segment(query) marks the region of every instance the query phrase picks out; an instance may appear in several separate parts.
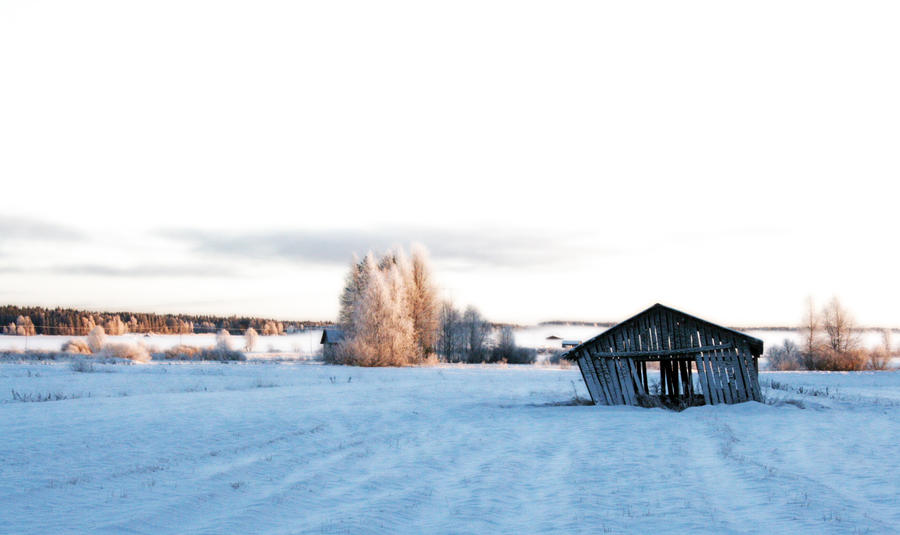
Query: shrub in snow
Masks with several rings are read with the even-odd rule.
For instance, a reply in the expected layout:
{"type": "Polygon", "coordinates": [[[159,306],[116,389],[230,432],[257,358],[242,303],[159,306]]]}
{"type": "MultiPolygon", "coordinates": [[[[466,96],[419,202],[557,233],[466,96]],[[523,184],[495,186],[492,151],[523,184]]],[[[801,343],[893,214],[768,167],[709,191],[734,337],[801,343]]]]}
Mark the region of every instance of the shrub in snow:
{"type": "Polygon", "coordinates": [[[134,362],[145,363],[150,361],[151,357],[146,347],[137,344],[119,343],[111,343],[104,346],[102,352],[103,356],[130,360],[134,362]]]}
{"type": "Polygon", "coordinates": [[[66,353],[81,354],[91,354],[92,350],[86,341],[77,337],[76,339],[71,339],[62,344],[61,351],[66,353]]]}
{"type": "Polygon", "coordinates": [[[231,349],[231,339],[230,334],[227,329],[223,329],[217,332],[216,339],[216,349],[229,350],[231,349]]]}
{"type": "Polygon", "coordinates": [[[164,358],[170,360],[192,360],[215,361],[246,361],[246,355],[240,351],[216,347],[200,348],[195,346],[181,345],[177,345],[165,351],[164,358]]]}
{"type": "Polygon", "coordinates": [[[198,356],[199,360],[226,361],[246,361],[246,355],[240,351],[216,347],[214,348],[207,348],[201,350],[198,356]]]}
{"type": "Polygon", "coordinates": [[[880,347],[871,350],[869,353],[867,367],[874,370],[882,370],[887,369],[892,358],[890,350],[880,347]]]}
{"type": "Polygon", "coordinates": [[[511,364],[533,364],[537,357],[537,349],[524,347],[513,346],[508,348],[496,347],[492,349],[491,362],[505,362],[511,364]]]}
{"type": "Polygon", "coordinates": [[[251,327],[245,332],[245,344],[244,349],[247,351],[252,352],[257,344],[259,336],[256,330],[251,327]]]}
{"type": "Polygon", "coordinates": [[[872,369],[879,370],[887,369],[891,360],[893,351],[892,337],[890,328],[882,331],[882,344],[880,347],[870,350],[869,357],[868,367],[872,369]]]}
{"type": "Polygon", "coordinates": [[[805,369],[803,356],[796,345],[790,339],[785,339],[782,345],[773,347],[769,349],[766,355],[769,369],[781,371],[805,369]]]}
{"type": "Polygon", "coordinates": [[[198,347],[185,345],[177,345],[165,351],[164,358],[170,360],[197,360],[202,350],[198,347]]]}
{"type": "Polygon", "coordinates": [[[95,371],[93,363],[83,358],[79,358],[72,361],[71,365],[71,369],[75,372],[82,373],[90,373],[95,371]]]}
{"type": "Polygon", "coordinates": [[[831,348],[823,348],[818,351],[813,360],[814,368],[818,370],[839,371],[856,371],[865,369],[870,356],[867,351],[855,348],[853,349],[840,350],[831,348]]]}
{"type": "Polygon", "coordinates": [[[101,326],[95,326],[90,331],[87,337],[87,344],[93,353],[98,353],[103,349],[106,341],[106,336],[104,328],[101,326]]]}
{"type": "Polygon", "coordinates": [[[519,347],[515,344],[513,329],[509,326],[505,326],[501,329],[498,343],[491,351],[490,362],[504,362],[512,364],[532,364],[536,359],[537,353],[535,349],[531,348],[519,347]]]}

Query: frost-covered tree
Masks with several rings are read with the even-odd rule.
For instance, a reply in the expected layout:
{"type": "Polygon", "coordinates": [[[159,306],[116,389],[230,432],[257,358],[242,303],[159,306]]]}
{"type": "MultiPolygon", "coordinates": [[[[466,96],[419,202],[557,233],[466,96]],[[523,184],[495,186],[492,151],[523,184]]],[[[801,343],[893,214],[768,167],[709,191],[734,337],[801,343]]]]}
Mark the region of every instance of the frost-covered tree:
{"type": "Polygon", "coordinates": [[[13,321],[8,325],[3,327],[2,332],[5,334],[23,336],[33,336],[36,334],[36,330],[30,316],[19,315],[14,323],[13,321]]]}
{"type": "Polygon", "coordinates": [[[417,349],[422,358],[426,358],[435,352],[439,327],[439,309],[437,291],[432,279],[431,270],[428,254],[423,246],[416,244],[412,248],[412,255],[405,272],[408,297],[409,312],[413,325],[417,349]]]}
{"type": "Polygon", "coordinates": [[[97,353],[101,351],[106,343],[106,334],[104,328],[98,325],[92,328],[88,334],[87,339],[87,343],[93,353],[97,353]]]}
{"type": "Polygon", "coordinates": [[[92,350],[85,341],[79,338],[67,340],[61,347],[61,351],[66,353],[83,354],[91,354],[92,350]]]}
{"type": "Polygon", "coordinates": [[[344,331],[348,332],[352,330],[352,322],[356,306],[361,302],[364,294],[367,283],[367,274],[373,270],[367,268],[367,264],[375,265],[375,261],[371,251],[364,260],[360,261],[355,255],[349,271],[345,279],[345,284],[340,297],[340,305],[338,322],[344,331]]]}
{"type": "Polygon", "coordinates": [[[353,308],[353,315],[350,322],[350,332],[345,334],[344,349],[345,353],[344,362],[366,366],[400,366],[409,364],[415,359],[416,349],[413,326],[407,312],[406,295],[400,270],[396,268],[381,269],[373,263],[367,261],[365,274],[367,283],[362,298],[353,308]]]}
{"type": "Polygon", "coordinates": [[[892,334],[890,329],[882,329],[882,342],[880,346],[872,349],[869,352],[868,368],[878,370],[884,370],[889,366],[893,353],[892,334]]]}
{"type": "Polygon", "coordinates": [[[121,335],[127,333],[127,328],[125,323],[121,319],[117,314],[107,320],[104,326],[106,333],[110,335],[121,335]]]}
{"type": "Polygon", "coordinates": [[[804,364],[801,351],[797,348],[796,344],[789,339],[785,339],[782,345],[771,347],[767,352],[768,369],[783,371],[804,369],[804,364]]]}
{"type": "Polygon", "coordinates": [[[245,332],[245,351],[253,351],[258,341],[259,336],[256,330],[251,327],[245,332]]]}
{"type": "Polygon", "coordinates": [[[484,362],[487,357],[488,348],[487,344],[491,329],[490,325],[487,323],[476,308],[469,306],[463,314],[462,322],[464,335],[464,349],[467,362],[484,362]]]}
{"type": "Polygon", "coordinates": [[[444,360],[451,362],[459,362],[462,358],[464,345],[464,335],[462,325],[462,317],[460,313],[448,299],[441,303],[439,314],[439,331],[437,345],[437,351],[444,360]]]}
{"type": "Polygon", "coordinates": [[[859,338],[855,331],[855,322],[850,314],[843,306],[840,302],[837,297],[833,297],[831,301],[826,305],[823,311],[822,318],[824,329],[828,337],[828,341],[830,348],[836,351],[849,351],[857,348],[859,344],[859,338]]]}

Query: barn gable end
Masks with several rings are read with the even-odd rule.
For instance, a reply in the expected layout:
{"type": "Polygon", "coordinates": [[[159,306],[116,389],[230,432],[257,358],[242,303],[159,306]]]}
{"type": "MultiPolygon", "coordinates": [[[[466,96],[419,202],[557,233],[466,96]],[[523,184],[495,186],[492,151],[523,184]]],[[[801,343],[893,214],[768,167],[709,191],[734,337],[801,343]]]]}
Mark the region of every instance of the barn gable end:
{"type": "Polygon", "coordinates": [[[670,405],[687,406],[700,404],[737,403],[750,400],[761,401],[758,379],[758,357],[763,353],[763,341],[660,304],[659,303],[569,350],[565,357],[578,363],[592,400],[598,404],[653,405],[655,400],[670,405]],[[658,391],[648,379],[648,363],[659,363],[658,391]]]}

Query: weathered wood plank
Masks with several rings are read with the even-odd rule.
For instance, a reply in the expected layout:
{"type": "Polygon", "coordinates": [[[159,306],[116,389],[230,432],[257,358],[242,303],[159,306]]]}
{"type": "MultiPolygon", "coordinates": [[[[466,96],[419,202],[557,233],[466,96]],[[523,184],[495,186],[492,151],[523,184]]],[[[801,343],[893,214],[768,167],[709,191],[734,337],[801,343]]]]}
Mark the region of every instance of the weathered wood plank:
{"type": "Polygon", "coordinates": [[[739,356],[735,348],[727,351],[734,373],[736,389],[738,396],[739,402],[743,402],[747,401],[753,397],[748,394],[749,390],[748,390],[745,378],[745,373],[738,357],[739,356]]]}
{"type": "Polygon", "coordinates": [[[761,391],[758,380],[758,374],[756,369],[752,362],[754,359],[748,347],[745,346],[740,348],[740,356],[745,363],[746,368],[748,369],[751,386],[751,392],[755,401],[762,402],[762,398],[761,391]]]}
{"type": "Polygon", "coordinates": [[[613,396],[606,377],[600,364],[590,349],[588,349],[589,363],[590,366],[593,370],[598,381],[604,399],[607,405],[613,405],[617,404],[613,396]]]}
{"type": "Polygon", "coordinates": [[[641,396],[645,396],[646,392],[644,391],[643,386],[637,366],[635,362],[630,359],[625,359],[630,374],[635,386],[636,393],[641,396]]]}
{"type": "Polygon", "coordinates": [[[741,364],[741,368],[745,375],[747,388],[749,399],[757,401],[761,401],[761,395],[759,391],[758,378],[752,365],[750,357],[750,348],[745,344],[741,344],[738,348],[737,354],[739,363],[741,364]]]}
{"type": "Polygon", "coordinates": [[[724,344],[696,347],[687,347],[679,349],[653,350],[643,351],[645,350],[617,350],[614,352],[598,352],[598,356],[615,357],[641,358],[643,357],[654,360],[658,358],[672,357],[679,358],[682,356],[703,352],[712,351],[723,349],[729,349],[734,346],[730,344],[724,344]]]}
{"type": "MultiPolygon", "coordinates": [[[[738,402],[743,402],[748,400],[744,377],[737,355],[735,347],[724,351],[730,364],[731,372],[734,378],[735,395],[738,402]]],[[[730,334],[723,335],[723,340],[727,339],[734,346],[736,342],[730,334]]]]}
{"type": "Polygon", "coordinates": [[[649,385],[647,365],[647,361],[640,361],[644,391],[649,395],[650,394],[649,385]]]}
{"type": "Polygon", "coordinates": [[[637,392],[628,367],[628,359],[616,359],[617,364],[620,372],[620,376],[628,398],[629,398],[629,405],[638,406],[637,392]]]}
{"type": "Polygon", "coordinates": [[[708,381],[707,382],[704,366],[702,359],[702,354],[695,355],[695,361],[698,372],[698,380],[701,391],[704,397],[705,404],[712,405],[714,404],[711,397],[708,381]]]}
{"type": "MultiPolygon", "coordinates": [[[[707,383],[709,390],[709,399],[713,405],[720,404],[724,402],[717,374],[715,372],[715,367],[710,352],[705,352],[700,355],[704,366],[707,383]]],[[[700,338],[705,346],[711,346],[712,344],[710,335],[704,330],[699,330],[700,338]]]]}
{"type": "Polygon", "coordinates": [[[733,401],[735,403],[742,401],[738,389],[737,381],[739,380],[740,376],[737,371],[736,366],[732,359],[732,355],[730,350],[721,350],[722,357],[725,364],[733,401]]]}
{"type": "MultiPolygon", "coordinates": [[[[630,384],[630,380],[625,375],[620,359],[616,358],[611,358],[612,362],[618,378],[620,387],[625,399],[625,403],[629,405],[636,405],[636,400],[633,393],[633,389],[630,384]]],[[[621,352],[627,352],[628,348],[628,340],[624,332],[621,330],[615,333],[616,349],[621,352]]]]}
{"type": "Polygon", "coordinates": [[[583,379],[593,403],[597,404],[602,400],[594,388],[592,380],[590,378],[589,380],[590,372],[587,367],[587,358],[583,356],[579,356],[577,362],[582,375],[583,379]]]}
{"type": "Polygon", "coordinates": [[[578,360],[579,366],[582,370],[582,374],[585,380],[586,385],[593,402],[597,404],[606,402],[592,363],[591,358],[587,351],[580,351],[578,360]]]}
{"type": "Polygon", "coordinates": [[[735,402],[733,397],[732,386],[728,376],[728,368],[723,356],[720,351],[715,351],[714,355],[720,380],[726,403],[731,405],[735,402]]]}
{"type": "Polygon", "coordinates": [[[602,358],[595,361],[603,367],[603,371],[606,378],[609,389],[613,398],[614,405],[621,405],[626,403],[622,393],[617,379],[611,365],[609,358],[602,358]]]}

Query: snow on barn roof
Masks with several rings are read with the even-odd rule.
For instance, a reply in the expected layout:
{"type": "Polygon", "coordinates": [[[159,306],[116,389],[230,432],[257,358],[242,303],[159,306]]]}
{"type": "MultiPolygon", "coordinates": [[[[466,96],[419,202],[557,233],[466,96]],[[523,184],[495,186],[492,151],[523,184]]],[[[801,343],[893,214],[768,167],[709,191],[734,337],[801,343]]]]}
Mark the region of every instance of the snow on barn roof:
{"type": "Polygon", "coordinates": [[[696,324],[734,336],[747,342],[753,354],[757,356],[763,353],[763,341],[759,339],[729,328],[718,325],[664,305],[657,303],[651,307],[625,320],[562,354],[564,358],[575,360],[577,351],[602,339],[607,339],[619,332],[624,331],[645,317],[661,312],[674,314],[682,318],[690,319],[696,324]]]}
{"type": "Polygon", "coordinates": [[[321,339],[320,344],[333,344],[338,343],[342,341],[344,336],[340,328],[324,328],[321,339]]]}

